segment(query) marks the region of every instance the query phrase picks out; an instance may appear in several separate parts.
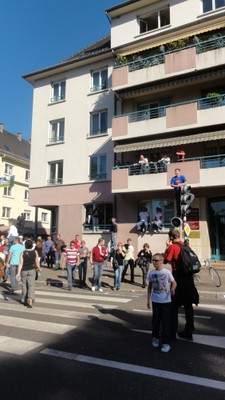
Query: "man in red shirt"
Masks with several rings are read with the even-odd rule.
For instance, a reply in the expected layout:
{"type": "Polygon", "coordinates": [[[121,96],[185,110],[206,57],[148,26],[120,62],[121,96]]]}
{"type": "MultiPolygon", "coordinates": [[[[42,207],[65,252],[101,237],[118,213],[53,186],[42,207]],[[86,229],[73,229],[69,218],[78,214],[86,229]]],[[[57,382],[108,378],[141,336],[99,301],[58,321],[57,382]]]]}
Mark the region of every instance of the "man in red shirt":
{"type": "Polygon", "coordinates": [[[70,242],[73,242],[76,249],[79,249],[81,244],[81,242],[78,234],[76,234],[75,237],[75,239],[70,242]]]}
{"type": "Polygon", "coordinates": [[[166,243],[167,248],[164,256],[165,258],[164,263],[170,263],[172,267],[172,273],[177,283],[177,287],[175,292],[175,296],[172,297],[172,324],[171,337],[175,339],[178,325],[178,310],[180,306],[184,306],[186,322],[184,331],[178,332],[178,336],[183,339],[189,340],[193,340],[192,334],[194,330],[194,319],[193,304],[199,304],[199,296],[196,288],[194,282],[193,275],[183,275],[179,274],[179,257],[181,250],[177,243],[184,244],[180,239],[180,231],[174,228],[169,231],[169,239],[166,243]]]}
{"type": "Polygon", "coordinates": [[[67,290],[71,291],[72,290],[72,286],[73,276],[75,269],[76,265],[79,264],[79,253],[77,249],[75,248],[74,243],[72,240],[70,243],[70,248],[67,248],[65,249],[63,254],[65,258],[65,261],[67,270],[67,274],[68,286],[67,290]]]}
{"type": "Polygon", "coordinates": [[[105,242],[104,240],[101,236],[98,241],[97,245],[92,249],[90,261],[94,269],[93,280],[92,291],[99,290],[101,293],[103,290],[101,287],[101,283],[103,268],[104,268],[105,260],[107,257],[107,251],[105,247],[104,248],[105,242]]]}

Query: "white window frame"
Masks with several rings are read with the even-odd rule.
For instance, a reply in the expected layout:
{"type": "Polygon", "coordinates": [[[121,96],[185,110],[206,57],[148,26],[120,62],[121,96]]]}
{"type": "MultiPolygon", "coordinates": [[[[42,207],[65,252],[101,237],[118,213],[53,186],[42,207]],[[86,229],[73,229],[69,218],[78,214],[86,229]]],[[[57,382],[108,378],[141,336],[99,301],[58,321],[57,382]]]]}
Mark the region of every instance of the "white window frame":
{"type": "Polygon", "coordinates": [[[109,80],[108,73],[108,68],[106,67],[100,69],[91,71],[91,92],[94,92],[108,89],[108,78],[109,80]],[[99,74],[98,81],[98,85],[95,84],[95,79],[94,75],[97,74],[99,74]],[[103,82],[103,74],[106,70],[106,83],[103,82]]]}
{"type": "Polygon", "coordinates": [[[22,214],[24,218],[25,221],[31,221],[31,211],[29,210],[24,210],[24,212],[22,214]]]}
{"type": "Polygon", "coordinates": [[[13,197],[13,187],[11,186],[6,186],[4,187],[3,188],[3,196],[6,197],[13,197]]]}
{"type": "Polygon", "coordinates": [[[50,132],[49,143],[52,144],[53,144],[65,141],[64,140],[65,130],[65,119],[63,118],[61,119],[50,121],[50,132]],[[56,126],[55,127],[55,128],[52,127],[56,126]]]}
{"type": "Polygon", "coordinates": [[[151,32],[165,27],[170,25],[170,7],[168,4],[168,6],[161,8],[157,10],[157,9],[144,15],[138,17],[139,30],[139,34],[143,34],[151,32]],[[150,17],[155,15],[156,13],[157,15],[157,27],[150,29],[149,30],[148,24],[148,20],[150,17]],[[166,24],[161,24],[161,13],[168,8],[169,16],[169,22],[166,24]],[[145,24],[146,28],[145,30],[141,31],[141,24],[145,24]]]}
{"type": "Polygon", "coordinates": [[[100,154],[98,155],[94,155],[90,156],[90,176],[89,176],[91,181],[94,180],[106,180],[107,178],[107,155],[105,154],[100,154]],[[92,161],[95,157],[97,160],[97,168],[96,175],[92,174],[92,161]],[[105,171],[101,171],[101,160],[104,156],[105,160],[105,171]]]}
{"type": "Polygon", "coordinates": [[[41,222],[44,223],[48,223],[48,213],[46,212],[41,212],[41,222]]]}
{"type": "Polygon", "coordinates": [[[27,201],[29,200],[29,190],[27,189],[25,189],[24,194],[24,200],[27,201]]]}
{"type": "Polygon", "coordinates": [[[13,174],[14,166],[12,164],[6,163],[5,162],[5,167],[4,169],[5,173],[4,171],[5,175],[7,175],[12,176],[13,174]]]}
{"type": "Polygon", "coordinates": [[[205,11],[204,10],[204,4],[205,0],[202,0],[202,12],[203,14],[217,10],[222,8],[225,7],[225,4],[221,6],[217,7],[216,5],[216,1],[218,0],[210,0],[212,5],[212,6],[209,10],[205,11]]]}
{"type": "Polygon", "coordinates": [[[50,101],[51,103],[55,103],[60,101],[64,101],[66,98],[66,80],[60,80],[62,81],[52,82],[51,87],[51,96],[50,101]],[[57,85],[58,87],[58,93],[57,95],[55,94],[56,88],[57,85]],[[64,84],[64,89],[63,87],[64,84]]]}
{"type": "Polygon", "coordinates": [[[12,210],[11,207],[9,207],[3,206],[2,209],[2,218],[10,219],[11,217],[12,210]]]}
{"type": "Polygon", "coordinates": [[[60,184],[60,186],[63,182],[63,160],[57,160],[59,161],[55,161],[49,162],[49,177],[48,184],[52,185],[56,184],[56,185],[60,184]],[[61,177],[60,174],[60,168],[62,170],[61,177]],[[53,171],[54,172],[54,178],[52,175],[53,171]],[[54,167],[55,171],[51,168],[54,167]]]}
{"type": "Polygon", "coordinates": [[[90,136],[94,136],[99,135],[106,134],[108,130],[108,110],[106,109],[107,110],[103,110],[96,112],[92,112],[90,115],[90,136]],[[94,116],[98,116],[98,130],[94,131],[93,128],[93,120],[94,116]],[[101,126],[102,124],[102,120],[101,119],[103,114],[106,114],[106,127],[104,130],[101,126]]]}

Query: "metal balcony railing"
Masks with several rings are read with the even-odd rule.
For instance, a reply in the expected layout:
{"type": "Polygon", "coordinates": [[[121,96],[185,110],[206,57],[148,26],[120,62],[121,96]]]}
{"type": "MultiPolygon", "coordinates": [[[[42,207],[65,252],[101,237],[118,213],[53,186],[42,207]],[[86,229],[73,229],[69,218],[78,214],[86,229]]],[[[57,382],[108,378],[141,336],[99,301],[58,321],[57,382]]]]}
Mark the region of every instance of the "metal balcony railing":
{"type": "Polygon", "coordinates": [[[54,179],[50,179],[47,181],[48,185],[61,185],[63,182],[63,178],[56,178],[54,179]]]}
{"type": "Polygon", "coordinates": [[[61,142],[65,141],[64,140],[64,135],[59,135],[61,136],[57,136],[49,138],[49,143],[51,144],[61,142]]]}

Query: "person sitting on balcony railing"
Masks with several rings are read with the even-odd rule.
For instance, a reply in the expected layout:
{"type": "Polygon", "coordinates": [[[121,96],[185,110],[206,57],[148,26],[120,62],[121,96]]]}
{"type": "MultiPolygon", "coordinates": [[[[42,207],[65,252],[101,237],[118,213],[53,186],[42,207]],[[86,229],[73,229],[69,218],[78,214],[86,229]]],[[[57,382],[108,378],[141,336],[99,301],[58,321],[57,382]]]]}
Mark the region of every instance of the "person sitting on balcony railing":
{"type": "Polygon", "coordinates": [[[161,231],[163,227],[162,215],[161,208],[159,207],[156,208],[156,213],[153,221],[152,224],[153,229],[155,233],[159,233],[159,231],[161,231]]]}
{"type": "Polygon", "coordinates": [[[144,208],[139,212],[139,215],[140,221],[136,223],[137,231],[141,232],[142,225],[144,225],[146,230],[147,230],[148,225],[149,213],[146,207],[142,207],[144,208]]]}
{"type": "Polygon", "coordinates": [[[186,154],[182,148],[180,148],[176,153],[177,157],[177,161],[182,162],[184,162],[185,156],[186,154]]]}
{"type": "Polygon", "coordinates": [[[166,172],[167,170],[167,165],[171,164],[170,163],[170,157],[169,157],[165,154],[160,160],[159,159],[157,163],[158,165],[158,170],[159,172],[163,171],[161,172],[166,172]]]}
{"type": "Polygon", "coordinates": [[[148,167],[149,163],[147,158],[144,157],[144,155],[140,155],[140,158],[138,164],[139,162],[140,168],[140,174],[144,174],[148,172],[148,167]]]}

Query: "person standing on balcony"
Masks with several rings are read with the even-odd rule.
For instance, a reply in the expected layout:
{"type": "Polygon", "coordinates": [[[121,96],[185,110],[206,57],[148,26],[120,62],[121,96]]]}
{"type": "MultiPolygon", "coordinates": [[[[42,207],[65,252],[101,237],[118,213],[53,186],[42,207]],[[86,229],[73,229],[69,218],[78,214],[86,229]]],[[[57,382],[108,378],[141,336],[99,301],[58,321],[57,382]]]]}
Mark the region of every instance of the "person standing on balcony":
{"type": "Polygon", "coordinates": [[[160,160],[159,159],[157,163],[158,171],[159,172],[166,172],[167,170],[167,165],[171,164],[170,163],[170,157],[169,157],[165,154],[160,160]]]}
{"type": "Polygon", "coordinates": [[[184,175],[181,175],[181,172],[179,168],[176,168],[175,171],[175,176],[172,178],[170,183],[172,188],[174,188],[174,192],[176,201],[177,217],[180,217],[181,215],[181,204],[180,200],[181,194],[181,187],[187,185],[187,181],[184,175]]]}
{"type": "Polygon", "coordinates": [[[100,208],[99,206],[97,207],[93,210],[92,217],[93,231],[95,231],[99,230],[99,222],[100,212],[100,208]]]}
{"type": "Polygon", "coordinates": [[[140,174],[144,174],[148,172],[147,169],[148,171],[148,166],[149,164],[148,159],[143,156],[145,155],[140,155],[140,158],[138,164],[139,162],[140,168],[140,174]]]}
{"type": "Polygon", "coordinates": [[[182,162],[184,162],[185,156],[186,154],[182,148],[180,148],[176,153],[177,157],[177,161],[182,162]]]}

